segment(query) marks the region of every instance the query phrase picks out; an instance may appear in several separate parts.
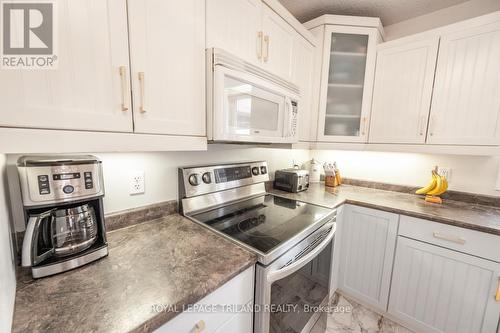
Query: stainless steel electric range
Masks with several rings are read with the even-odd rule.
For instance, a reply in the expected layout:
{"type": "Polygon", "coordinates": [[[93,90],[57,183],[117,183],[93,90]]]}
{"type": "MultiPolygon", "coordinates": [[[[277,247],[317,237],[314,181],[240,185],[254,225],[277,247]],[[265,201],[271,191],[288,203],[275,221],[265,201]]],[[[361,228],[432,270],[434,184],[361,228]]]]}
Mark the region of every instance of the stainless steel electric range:
{"type": "Polygon", "coordinates": [[[319,319],[327,320],[318,309],[328,302],[333,243],[336,227],[336,211],[322,207],[266,193],[265,182],[269,180],[267,163],[263,161],[187,167],[179,168],[179,198],[180,210],[183,215],[257,254],[258,260],[256,271],[254,333],[309,332],[319,319]]]}

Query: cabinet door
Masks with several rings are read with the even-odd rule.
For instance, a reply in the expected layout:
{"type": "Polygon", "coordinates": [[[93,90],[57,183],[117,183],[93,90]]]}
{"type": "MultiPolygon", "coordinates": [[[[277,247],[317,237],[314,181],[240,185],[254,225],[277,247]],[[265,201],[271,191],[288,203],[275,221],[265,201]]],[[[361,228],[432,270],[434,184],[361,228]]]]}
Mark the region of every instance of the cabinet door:
{"type": "Polygon", "coordinates": [[[315,117],[312,111],[312,95],[314,55],[315,48],[306,40],[297,34],[294,40],[293,62],[292,71],[292,81],[299,86],[300,92],[299,111],[298,115],[299,119],[298,128],[300,141],[313,141],[311,126],[312,122],[317,121],[317,113],[315,117]]]}
{"type": "Polygon", "coordinates": [[[206,37],[207,35],[206,47],[209,48],[213,47],[220,48],[245,60],[255,64],[261,64],[261,57],[262,37],[257,34],[261,31],[261,15],[262,5],[260,0],[206,0],[206,37]]]}
{"type": "Polygon", "coordinates": [[[189,0],[175,2],[158,0],[128,0],[131,63],[134,104],[134,119],[135,131],[141,133],[175,134],[182,135],[205,135],[205,25],[205,1],[189,0]]]}
{"type": "Polygon", "coordinates": [[[381,44],[378,49],[377,56],[369,141],[376,143],[425,143],[432,92],[434,75],[438,49],[439,37],[433,37],[425,40],[394,46],[381,44]]]}
{"type": "Polygon", "coordinates": [[[442,36],[440,46],[429,127],[428,142],[434,144],[499,145],[500,139],[500,60],[500,22],[485,25],[442,36]]]}
{"type": "Polygon", "coordinates": [[[339,281],[338,285],[339,289],[357,299],[382,311],[386,311],[389,294],[389,290],[399,216],[391,213],[348,205],[343,212],[341,243],[339,281]]]}
{"type": "Polygon", "coordinates": [[[323,62],[318,132],[318,141],[345,142],[366,142],[368,137],[369,118],[374,74],[376,53],[377,29],[369,28],[338,26],[326,26],[324,37],[323,62]]]}
{"type": "Polygon", "coordinates": [[[262,28],[264,33],[263,40],[263,46],[262,57],[264,68],[286,80],[292,80],[292,58],[294,42],[294,39],[297,33],[295,31],[290,25],[270,8],[264,5],[262,13],[262,28]]]}
{"type": "Polygon", "coordinates": [[[58,44],[58,69],[10,70],[2,70],[0,76],[0,99],[2,103],[0,126],[60,129],[132,132],[132,112],[130,104],[130,89],[128,69],[129,58],[128,53],[127,16],[125,0],[75,0],[58,2],[56,15],[58,20],[57,31],[54,35],[58,44]]]}
{"type": "Polygon", "coordinates": [[[417,331],[437,333],[484,333],[495,332],[500,317],[500,302],[495,301],[495,295],[500,282],[500,264],[418,241],[399,236],[392,280],[389,313],[397,317],[410,328],[417,331]]]}

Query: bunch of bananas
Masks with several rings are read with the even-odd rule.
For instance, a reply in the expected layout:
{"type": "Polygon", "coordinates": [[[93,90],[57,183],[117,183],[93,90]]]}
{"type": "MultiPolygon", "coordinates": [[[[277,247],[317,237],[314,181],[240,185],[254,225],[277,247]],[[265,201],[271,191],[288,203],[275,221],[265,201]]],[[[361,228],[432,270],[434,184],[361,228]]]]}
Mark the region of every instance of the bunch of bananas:
{"type": "Polygon", "coordinates": [[[421,195],[426,194],[426,201],[440,203],[442,203],[442,201],[438,196],[446,192],[448,188],[448,183],[447,178],[443,176],[438,174],[436,170],[432,170],[432,178],[428,185],[424,187],[417,190],[415,193],[421,195]]]}

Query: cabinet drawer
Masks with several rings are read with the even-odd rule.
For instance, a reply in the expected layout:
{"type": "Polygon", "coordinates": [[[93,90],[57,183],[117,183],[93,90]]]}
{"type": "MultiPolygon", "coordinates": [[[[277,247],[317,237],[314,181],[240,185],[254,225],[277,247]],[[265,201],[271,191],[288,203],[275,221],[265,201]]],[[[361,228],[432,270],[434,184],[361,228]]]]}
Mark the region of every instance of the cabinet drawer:
{"type": "Polygon", "coordinates": [[[451,249],[480,257],[498,262],[500,262],[500,236],[453,226],[412,217],[405,216],[401,216],[399,230],[399,235],[419,240],[451,249]]]}
{"type": "MultiPolygon", "coordinates": [[[[226,312],[220,311],[210,312],[211,306],[222,305],[249,305],[253,304],[254,287],[254,266],[248,269],[225,284],[221,287],[210,294],[194,305],[192,310],[183,312],[156,330],[155,333],[192,333],[195,329],[197,324],[204,324],[205,328],[202,333],[208,333],[215,332],[224,325],[234,319],[236,313],[228,311],[226,312]],[[209,310],[197,308],[197,306],[207,306],[209,310]]],[[[237,321],[231,325],[238,325],[237,321]]]]}

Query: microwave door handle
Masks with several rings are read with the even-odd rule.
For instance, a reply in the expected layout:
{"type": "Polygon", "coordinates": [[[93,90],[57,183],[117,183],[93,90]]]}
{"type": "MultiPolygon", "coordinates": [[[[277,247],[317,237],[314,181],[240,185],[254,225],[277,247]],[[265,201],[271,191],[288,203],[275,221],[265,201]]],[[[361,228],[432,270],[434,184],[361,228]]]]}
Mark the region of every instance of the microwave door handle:
{"type": "Polygon", "coordinates": [[[286,277],[294,273],[303,267],[311,261],[315,257],[325,249],[331,242],[335,234],[336,230],[336,223],[332,223],[332,228],[325,239],[310,252],[306,255],[298,260],[287,266],[281,269],[271,272],[267,276],[267,282],[272,283],[286,277]]]}
{"type": "Polygon", "coordinates": [[[38,255],[36,242],[38,239],[39,232],[41,224],[44,219],[49,217],[52,218],[52,210],[34,216],[30,216],[26,229],[23,241],[22,248],[22,259],[21,263],[23,267],[30,267],[34,265],[51,256],[53,252],[53,248],[40,255],[38,255]]]}

